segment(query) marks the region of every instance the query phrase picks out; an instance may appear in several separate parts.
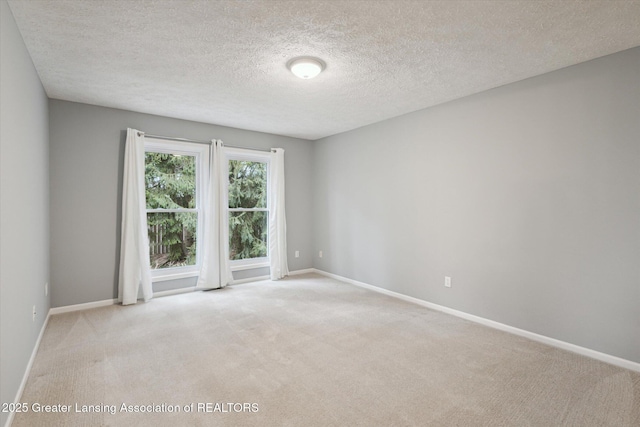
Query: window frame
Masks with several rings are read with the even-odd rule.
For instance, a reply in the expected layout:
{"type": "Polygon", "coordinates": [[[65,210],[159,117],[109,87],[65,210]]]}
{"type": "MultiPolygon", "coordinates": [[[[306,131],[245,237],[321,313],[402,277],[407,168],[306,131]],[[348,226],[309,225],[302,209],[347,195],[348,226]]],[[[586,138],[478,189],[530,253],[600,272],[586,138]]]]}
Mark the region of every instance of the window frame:
{"type": "Polygon", "coordinates": [[[224,153],[225,153],[223,172],[224,180],[224,198],[223,202],[225,207],[226,213],[225,224],[229,233],[229,214],[233,211],[267,211],[267,256],[265,257],[236,260],[229,259],[229,263],[231,271],[236,271],[261,268],[270,267],[269,248],[269,235],[268,230],[271,214],[270,179],[271,154],[267,152],[261,152],[237,148],[225,147],[224,153]],[[267,204],[267,208],[229,208],[229,161],[233,160],[266,163],[266,184],[267,204]]]}
{"type": "Polygon", "coordinates": [[[152,213],[195,212],[198,216],[196,236],[196,264],[191,266],[174,267],[158,269],[151,268],[151,274],[152,282],[157,282],[198,276],[202,265],[202,252],[204,219],[203,208],[205,196],[205,185],[206,179],[209,175],[209,159],[210,145],[160,139],[159,138],[145,137],[144,149],[145,153],[149,152],[190,156],[195,157],[196,175],[195,181],[196,187],[196,208],[164,209],[147,209],[145,196],[145,214],[152,213]]]}

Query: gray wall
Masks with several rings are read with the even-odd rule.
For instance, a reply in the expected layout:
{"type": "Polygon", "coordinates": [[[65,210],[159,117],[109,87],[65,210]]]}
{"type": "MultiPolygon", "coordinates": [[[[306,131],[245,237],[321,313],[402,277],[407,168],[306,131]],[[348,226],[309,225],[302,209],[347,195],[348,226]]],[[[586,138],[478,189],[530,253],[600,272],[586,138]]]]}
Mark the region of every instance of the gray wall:
{"type": "MultiPolygon", "coordinates": [[[[117,288],[121,212],[121,194],[125,136],[127,127],[135,128],[150,134],[180,137],[197,140],[221,139],[228,144],[257,148],[281,147],[285,149],[286,188],[289,265],[291,270],[311,268],[312,229],[311,188],[312,145],[310,141],[132,112],[51,99],[49,105],[50,134],[51,224],[51,258],[52,306],[55,307],[117,298],[117,288]],[[301,258],[294,258],[294,250],[300,250],[301,258]]],[[[182,280],[175,283],[161,282],[154,284],[154,290],[159,291],[195,284],[195,280],[182,280]]],[[[255,275],[265,274],[261,268],[255,275]]],[[[246,271],[237,275],[246,277],[246,271]]]]}
{"type": "MultiPolygon", "coordinates": [[[[0,402],[13,402],[50,305],[44,286],[49,279],[49,208],[48,163],[48,127],[47,98],[6,1],[0,0],[1,25],[0,70],[0,177],[0,375],[0,402]],[[35,323],[32,319],[32,308],[35,304],[37,313],[35,323]]],[[[0,413],[0,425],[5,425],[8,413],[0,413]]]]}
{"type": "Polygon", "coordinates": [[[640,47],[317,141],[314,145],[315,268],[640,363],[640,47]],[[444,288],[444,276],[452,276],[452,288],[444,288]],[[318,258],[317,250],[324,250],[324,258],[318,258]]]}

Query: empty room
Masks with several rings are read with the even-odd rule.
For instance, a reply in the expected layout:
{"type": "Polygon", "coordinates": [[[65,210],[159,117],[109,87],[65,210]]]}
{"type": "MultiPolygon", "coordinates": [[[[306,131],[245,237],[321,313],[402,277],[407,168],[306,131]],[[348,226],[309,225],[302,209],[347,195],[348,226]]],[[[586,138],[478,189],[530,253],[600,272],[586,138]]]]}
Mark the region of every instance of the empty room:
{"type": "Polygon", "coordinates": [[[640,426],[640,0],[629,1],[201,0],[1,0],[0,103],[0,426],[640,426]]]}

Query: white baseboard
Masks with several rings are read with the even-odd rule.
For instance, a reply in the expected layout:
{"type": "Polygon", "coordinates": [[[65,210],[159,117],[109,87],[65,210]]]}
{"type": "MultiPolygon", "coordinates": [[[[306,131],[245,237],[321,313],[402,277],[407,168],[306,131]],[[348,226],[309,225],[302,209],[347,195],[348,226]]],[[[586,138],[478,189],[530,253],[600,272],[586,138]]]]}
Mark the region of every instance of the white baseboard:
{"type": "MultiPolygon", "coordinates": [[[[59,307],[51,308],[49,313],[52,315],[89,309],[113,305],[118,304],[118,299],[109,299],[98,301],[78,304],[59,307]]],[[[197,288],[193,287],[187,287],[185,288],[181,288],[157,292],[152,293],[154,298],[190,292],[192,292],[197,288]]]]}
{"type": "MultiPolygon", "coordinates": [[[[53,315],[70,312],[112,305],[119,303],[117,299],[110,299],[105,300],[51,308],[48,315],[53,315]]],[[[196,291],[197,287],[188,287],[182,288],[156,292],[152,293],[154,298],[167,296],[196,291]]],[[[267,275],[263,276],[260,276],[236,280],[232,284],[234,285],[257,281],[267,280],[271,277],[267,275]]],[[[317,272],[319,272],[313,268],[309,268],[307,269],[292,271],[288,274],[291,276],[317,272]]]]}
{"type": "Polygon", "coordinates": [[[195,286],[189,287],[173,289],[164,291],[154,292],[153,294],[153,298],[162,297],[180,294],[193,292],[197,290],[198,289],[195,286]]]}
{"type": "MultiPolygon", "coordinates": [[[[252,277],[249,278],[234,280],[232,285],[236,285],[246,283],[267,280],[271,279],[269,275],[262,276],[252,277]]],[[[307,268],[309,269],[304,269],[292,271],[289,272],[289,276],[294,276],[304,274],[313,273],[317,271],[312,268],[307,268]]]]}
{"type": "Polygon", "coordinates": [[[233,285],[237,285],[246,283],[260,281],[267,280],[271,279],[269,275],[263,275],[265,276],[260,276],[247,278],[235,280],[230,284],[233,285]]]}
{"type": "Polygon", "coordinates": [[[321,270],[317,269],[311,269],[316,273],[360,287],[416,304],[477,323],[496,329],[527,338],[541,343],[572,352],[633,371],[640,372],[640,363],[635,362],[559,340],[525,330],[447,307],[378,287],[321,270]]]}
{"type": "Polygon", "coordinates": [[[78,304],[59,307],[51,308],[49,312],[50,315],[54,315],[64,313],[77,311],[106,306],[113,305],[118,303],[118,299],[109,299],[105,300],[78,304]]]}
{"type": "Polygon", "coordinates": [[[316,269],[312,268],[306,268],[308,269],[304,269],[292,271],[289,272],[289,276],[294,276],[304,274],[312,273],[316,273],[317,271],[316,269]]]}
{"type": "MultiPolygon", "coordinates": [[[[48,323],[51,313],[51,308],[46,317],[36,341],[29,360],[24,373],[22,380],[18,389],[15,396],[14,403],[20,403],[22,395],[36,356],[39,349],[40,344],[48,323]]],[[[10,411],[7,419],[5,423],[5,427],[10,427],[13,421],[14,416],[15,412],[10,411]]]]}
{"type": "MultiPolygon", "coordinates": [[[[233,285],[265,280],[270,280],[270,275],[264,275],[266,276],[261,276],[242,279],[234,280],[233,285]]],[[[313,273],[317,271],[313,268],[306,268],[308,269],[295,270],[289,272],[289,276],[294,276],[304,274],[313,273]]]]}

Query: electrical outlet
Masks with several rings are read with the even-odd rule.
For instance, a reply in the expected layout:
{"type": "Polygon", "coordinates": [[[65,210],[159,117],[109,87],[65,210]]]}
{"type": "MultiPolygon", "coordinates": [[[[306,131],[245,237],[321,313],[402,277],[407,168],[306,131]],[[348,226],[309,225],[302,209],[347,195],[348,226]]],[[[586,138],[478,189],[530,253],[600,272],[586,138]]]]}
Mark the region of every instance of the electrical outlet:
{"type": "Polygon", "coordinates": [[[450,288],[451,286],[451,277],[447,276],[445,276],[445,279],[444,286],[450,288]]]}
{"type": "Polygon", "coordinates": [[[323,251],[319,251],[319,258],[322,258],[323,256],[323,251]]]}
{"type": "Polygon", "coordinates": [[[48,290],[49,284],[47,283],[49,282],[45,283],[44,287],[45,291],[45,296],[48,296],[48,290]]]}
{"type": "Polygon", "coordinates": [[[295,251],[295,258],[299,258],[300,253],[298,252],[300,251],[295,251]]]}
{"type": "Polygon", "coordinates": [[[36,307],[34,304],[32,313],[33,315],[33,322],[35,322],[36,316],[36,307]]]}

